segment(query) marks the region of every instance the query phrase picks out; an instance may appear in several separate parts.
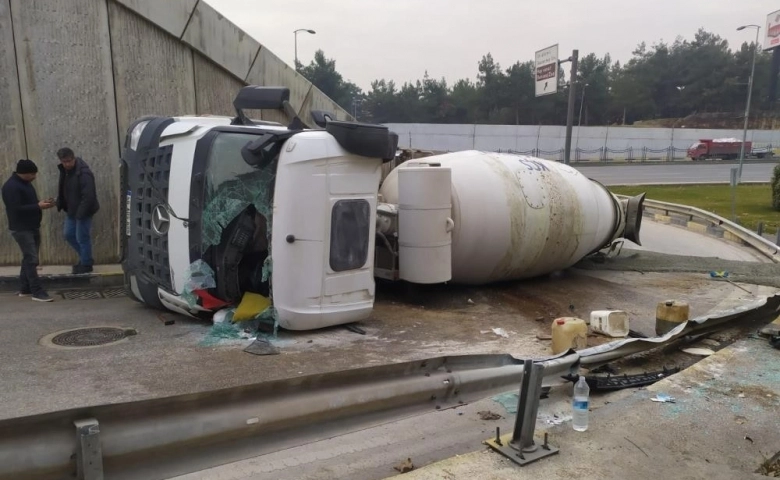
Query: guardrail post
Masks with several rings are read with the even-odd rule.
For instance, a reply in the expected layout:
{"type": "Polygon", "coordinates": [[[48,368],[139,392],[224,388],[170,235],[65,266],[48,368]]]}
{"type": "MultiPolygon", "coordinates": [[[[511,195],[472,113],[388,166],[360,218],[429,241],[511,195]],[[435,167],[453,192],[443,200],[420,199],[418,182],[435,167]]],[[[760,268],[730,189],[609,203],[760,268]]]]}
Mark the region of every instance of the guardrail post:
{"type": "Polygon", "coordinates": [[[759,236],[763,236],[764,230],[764,223],[763,221],[759,221],[757,225],[757,233],[759,236]]]}
{"type": "Polygon", "coordinates": [[[779,227],[776,232],[775,243],[776,245],[780,245],[780,227],[779,227]]]}
{"type": "Polygon", "coordinates": [[[99,423],[94,417],[73,422],[76,428],[77,438],[77,449],[76,453],[77,471],[77,480],[104,480],[101,445],[99,435],[99,423]]]}
{"type": "Polygon", "coordinates": [[[523,466],[550,455],[558,453],[558,449],[548,445],[546,433],[543,445],[537,445],[534,440],[534,433],[542,388],[542,383],[544,375],[544,366],[527,359],[524,363],[523,371],[514,430],[509,441],[502,441],[498,429],[496,439],[487,441],[489,446],[519,465],[523,466]]]}

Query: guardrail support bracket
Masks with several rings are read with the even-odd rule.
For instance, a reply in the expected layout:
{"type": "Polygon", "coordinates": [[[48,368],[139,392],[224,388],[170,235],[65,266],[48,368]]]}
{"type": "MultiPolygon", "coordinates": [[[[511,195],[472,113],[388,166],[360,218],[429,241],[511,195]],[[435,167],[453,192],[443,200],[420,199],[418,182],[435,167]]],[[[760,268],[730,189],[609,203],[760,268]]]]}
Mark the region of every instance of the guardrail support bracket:
{"type": "Polygon", "coordinates": [[[77,480],[104,480],[102,456],[102,452],[99,435],[100,430],[98,421],[94,417],[73,422],[76,428],[77,440],[76,463],[77,461],[77,480]]]}
{"type": "Polygon", "coordinates": [[[547,432],[544,436],[544,441],[543,445],[537,445],[534,440],[534,432],[539,405],[542,382],[544,375],[544,365],[534,363],[532,360],[525,360],[514,432],[501,437],[497,428],[496,438],[487,440],[487,445],[494,450],[520,466],[524,466],[542,458],[559,453],[559,449],[552,446],[548,443],[547,432]]]}

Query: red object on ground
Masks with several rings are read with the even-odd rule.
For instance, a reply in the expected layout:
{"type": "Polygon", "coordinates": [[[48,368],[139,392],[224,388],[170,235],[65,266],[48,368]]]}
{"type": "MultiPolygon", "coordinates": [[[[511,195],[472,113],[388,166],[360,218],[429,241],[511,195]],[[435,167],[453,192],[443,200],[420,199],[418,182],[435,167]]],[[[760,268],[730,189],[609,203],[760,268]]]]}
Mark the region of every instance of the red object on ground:
{"type": "Polygon", "coordinates": [[[205,290],[194,290],[194,292],[201,300],[201,307],[211,310],[223,307],[230,303],[220,299],[219,299],[210,294],[205,290]]]}

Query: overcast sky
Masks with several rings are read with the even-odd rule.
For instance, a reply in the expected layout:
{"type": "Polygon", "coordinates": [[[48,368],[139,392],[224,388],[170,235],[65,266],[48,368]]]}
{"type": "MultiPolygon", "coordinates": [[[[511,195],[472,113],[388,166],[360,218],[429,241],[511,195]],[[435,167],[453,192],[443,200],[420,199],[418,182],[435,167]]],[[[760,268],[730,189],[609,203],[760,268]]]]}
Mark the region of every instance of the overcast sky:
{"type": "Polygon", "coordinates": [[[679,35],[691,40],[699,26],[726,38],[732,48],[755,39],[755,30],[735,31],[742,24],[757,24],[763,27],[768,13],[780,9],[780,0],[481,0],[206,0],[216,9],[289,64],[294,64],[294,30],[300,28],[314,29],[317,35],[298,33],[298,55],[301,62],[308,65],[317,49],[322,49],[328,58],[335,58],[338,72],[365,90],[370,88],[371,80],[383,78],[401,83],[422,78],[426,70],[434,78],[445,77],[450,84],[461,78],[476,79],[478,61],[488,52],[505,68],[518,61],[532,60],[536,50],[558,43],[561,58],[565,58],[576,47],[582,56],[591,52],[600,56],[609,53],[613,60],[627,61],[638,43],[645,41],[650,45],[660,40],[671,42],[679,35]]]}

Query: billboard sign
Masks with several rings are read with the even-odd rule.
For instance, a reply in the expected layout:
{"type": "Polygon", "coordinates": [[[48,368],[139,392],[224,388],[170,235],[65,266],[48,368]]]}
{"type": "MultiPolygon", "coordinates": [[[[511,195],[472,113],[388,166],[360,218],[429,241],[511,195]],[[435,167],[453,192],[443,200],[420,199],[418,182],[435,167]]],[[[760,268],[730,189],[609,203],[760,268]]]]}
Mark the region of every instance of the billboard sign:
{"type": "Polygon", "coordinates": [[[780,10],[770,13],[767,17],[764,42],[764,50],[768,50],[780,47],[780,10]]]}
{"type": "Polygon", "coordinates": [[[535,96],[537,97],[556,93],[558,88],[558,46],[557,44],[535,52],[535,96]]]}

